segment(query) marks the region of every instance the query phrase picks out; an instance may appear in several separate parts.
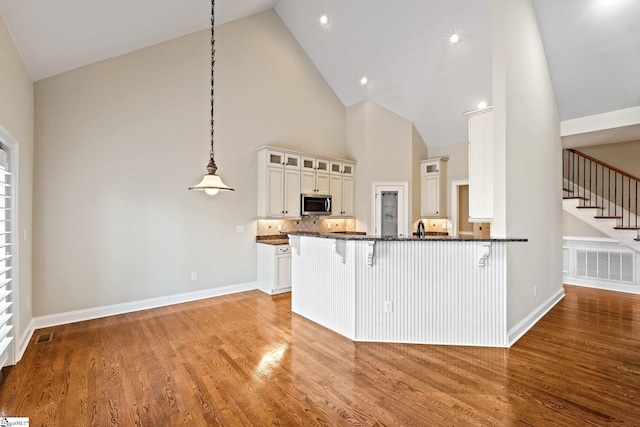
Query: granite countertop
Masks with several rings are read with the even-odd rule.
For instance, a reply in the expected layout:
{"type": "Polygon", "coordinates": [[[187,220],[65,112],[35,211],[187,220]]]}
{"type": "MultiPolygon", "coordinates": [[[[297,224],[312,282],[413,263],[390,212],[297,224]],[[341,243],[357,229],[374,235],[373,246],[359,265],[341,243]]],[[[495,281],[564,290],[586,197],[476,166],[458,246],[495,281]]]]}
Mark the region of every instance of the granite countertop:
{"type": "Polygon", "coordinates": [[[397,237],[381,236],[375,236],[363,234],[328,233],[321,233],[299,232],[294,231],[286,233],[292,235],[317,237],[321,238],[341,240],[357,240],[380,241],[464,241],[487,242],[527,242],[529,239],[513,238],[479,238],[468,236],[457,237],[451,236],[430,236],[428,235],[424,237],[412,236],[397,237]]]}
{"type": "Polygon", "coordinates": [[[364,232],[350,231],[341,231],[333,233],[331,232],[326,233],[312,232],[281,232],[280,234],[266,235],[262,235],[256,236],[256,242],[258,243],[272,245],[285,245],[289,244],[289,239],[288,234],[296,234],[314,236],[326,235],[329,236],[364,236],[367,234],[364,232]]]}
{"type": "Polygon", "coordinates": [[[256,242],[258,243],[272,245],[289,245],[289,240],[288,235],[284,234],[278,234],[274,235],[268,235],[256,236],[256,242]]]}

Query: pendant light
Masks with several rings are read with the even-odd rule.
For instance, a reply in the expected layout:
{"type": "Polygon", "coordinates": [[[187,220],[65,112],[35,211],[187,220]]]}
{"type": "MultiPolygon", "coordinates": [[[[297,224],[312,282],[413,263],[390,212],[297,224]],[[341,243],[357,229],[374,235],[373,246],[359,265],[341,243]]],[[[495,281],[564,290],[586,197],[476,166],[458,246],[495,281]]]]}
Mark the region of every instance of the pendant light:
{"type": "Polygon", "coordinates": [[[214,158],[214,75],[215,53],[215,40],[214,36],[215,16],[215,0],[211,0],[211,7],[211,80],[210,105],[211,109],[210,126],[211,143],[209,163],[206,168],[208,172],[204,177],[200,183],[193,187],[190,187],[189,190],[203,190],[210,195],[214,195],[221,191],[234,191],[234,189],[223,183],[220,177],[216,174],[217,168],[214,158]]]}

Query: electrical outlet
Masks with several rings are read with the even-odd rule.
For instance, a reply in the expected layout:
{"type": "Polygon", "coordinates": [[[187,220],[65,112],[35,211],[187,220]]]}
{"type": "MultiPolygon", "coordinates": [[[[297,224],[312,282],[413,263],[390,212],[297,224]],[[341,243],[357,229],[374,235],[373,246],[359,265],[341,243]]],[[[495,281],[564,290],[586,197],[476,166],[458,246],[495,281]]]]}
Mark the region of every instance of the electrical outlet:
{"type": "Polygon", "coordinates": [[[197,274],[196,272],[192,272],[191,275],[191,280],[194,281],[197,279],[197,274]]]}
{"type": "Polygon", "coordinates": [[[30,301],[30,297],[27,297],[27,308],[30,308],[31,304],[30,301]]]}
{"type": "Polygon", "coordinates": [[[534,296],[537,296],[537,286],[534,286],[534,296]]]}
{"type": "Polygon", "coordinates": [[[278,231],[281,232],[282,230],[282,224],[278,224],[277,227],[278,231]]]}
{"type": "Polygon", "coordinates": [[[244,231],[244,227],[242,225],[238,225],[236,228],[236,232],[239,233],[243,233],[244,231]]]}
{"type": "Polygon", "coordinates": [[[388,313],[393,311],[392,302],[393,301],[385,301],[384,304],[384,312],[386,312],[388,313]]]}
{"type": "Polygon", "coordinates": [[[327,224],[328,229],[330,230],[331,228],[331,224],[329,221],[327,224]]]}

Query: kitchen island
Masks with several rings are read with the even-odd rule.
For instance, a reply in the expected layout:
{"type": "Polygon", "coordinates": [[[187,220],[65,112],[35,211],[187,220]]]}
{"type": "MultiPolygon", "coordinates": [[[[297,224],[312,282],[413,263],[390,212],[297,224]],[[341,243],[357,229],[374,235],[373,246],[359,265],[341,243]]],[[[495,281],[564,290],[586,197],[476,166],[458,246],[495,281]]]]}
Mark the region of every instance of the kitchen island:
{"type": "Polygon", "coordinates": [[[328,233],[313,233],[296,232],[288,234],[292,250],[292,311],[355,341],[393,342],[508,347],[507,314],[507,261],[507,244],[525,242],[527,239],[488,239],[445,237],[382,237],[328,233]]]}

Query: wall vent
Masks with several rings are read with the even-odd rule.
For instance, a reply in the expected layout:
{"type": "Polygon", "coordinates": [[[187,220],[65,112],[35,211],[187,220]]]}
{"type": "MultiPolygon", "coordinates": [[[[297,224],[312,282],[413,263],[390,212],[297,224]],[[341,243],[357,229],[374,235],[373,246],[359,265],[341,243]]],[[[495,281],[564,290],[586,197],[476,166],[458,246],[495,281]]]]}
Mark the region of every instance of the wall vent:
{"type": "Polygon", "coordinates": [[[634,262],[635,258],[634,253],[628,252],[585,250],[578,249],[576,252],[576,263],[575,276],[589,278],[619,282],[630,283],[635,283],[635,267],[634,262]]]}

